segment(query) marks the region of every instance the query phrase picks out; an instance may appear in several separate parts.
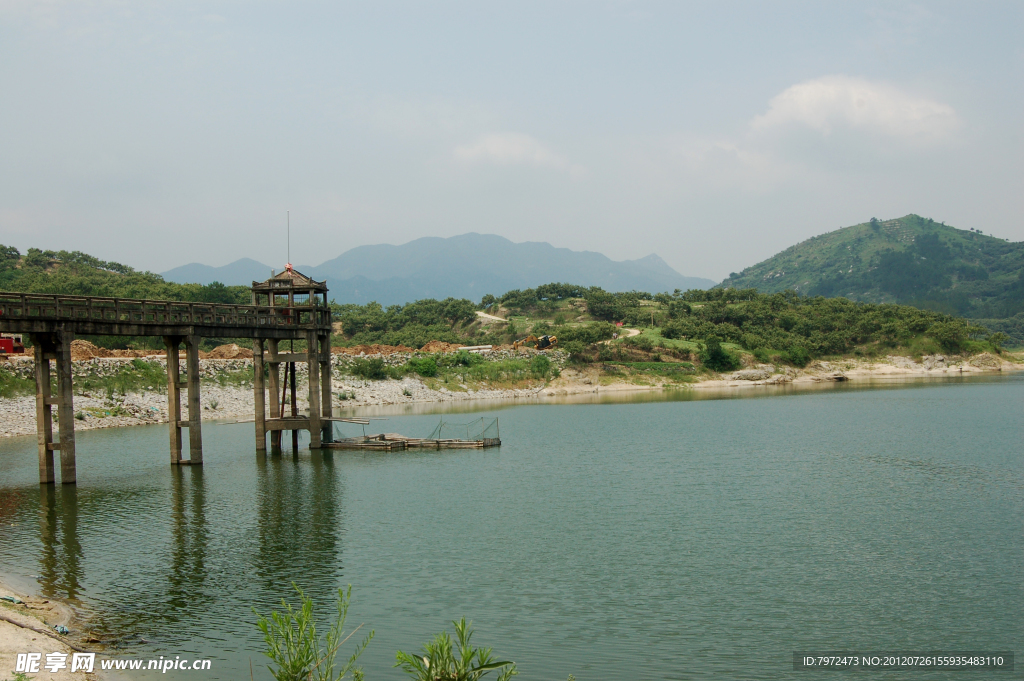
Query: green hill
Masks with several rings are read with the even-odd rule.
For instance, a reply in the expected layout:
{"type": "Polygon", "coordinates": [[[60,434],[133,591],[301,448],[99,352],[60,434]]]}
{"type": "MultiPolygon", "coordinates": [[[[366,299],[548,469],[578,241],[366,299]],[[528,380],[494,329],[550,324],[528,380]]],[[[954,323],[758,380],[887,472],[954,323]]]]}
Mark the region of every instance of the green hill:
{"type": "MultiPolygon", "coordinates": [[[[81,252],[54,251],[31,248],[23,255],[17,248],[0,245],[0,291],[27,293],[114,297],[142,299],[237,304],[249,304],[251,291],[246,287],[225,285],[215,282],[208,285],[175,283],[166,281],[158,274],[138,271],[120,263],[104,261],[81,252]]],[[[142,347],[159,347],[160,339],[155,338],[91,337],[94,343],[107,348],[142,347]]],[[[219,339],[204,339],[204,350],[219,344],[219,339]]]]}
{"type": "Polygon", "coordinates": [[[994,330],[1004,331],[1019,341],[1024,340],[1024,243],[1007,241],[972,230],[962,230],[912,214],[898,219],[879,221],[875,219],[808,239],[764,261],[733,274],[719,285],[724,288],[753,288],[769,293],[791,290],[809,296],[843,297],[856,301],[880,303],[893,302],[968,317],[994,330]]]}
{"type": "Polygon", "coordinates": [[[181,284],[165,281],[160,275],[149,272],[141,272],[120,263],[103,261],[82,252],[53,251],[31,248],[23,256],[16,248],[0,245],[0,290],[13,292],[115,297],[145,299],[237,304],[248,304],[250,299],[249,287],[228,286],[215,282],[209,285],[181,284]]]}

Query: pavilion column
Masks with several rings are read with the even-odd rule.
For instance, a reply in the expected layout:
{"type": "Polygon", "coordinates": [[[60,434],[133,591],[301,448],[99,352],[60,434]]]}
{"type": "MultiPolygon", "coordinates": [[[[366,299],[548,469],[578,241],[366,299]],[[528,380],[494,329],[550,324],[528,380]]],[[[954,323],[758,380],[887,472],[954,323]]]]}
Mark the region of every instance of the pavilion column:
{"type": "MultiPolygon", "coordinates": [[[[319,364],[321,373],[320,380],[322,407],[321,416],[329,419],[333,416],[332,393],[331,352],[330,334],[321,337],[319,364]]],[[[322,442],[329,442],[333,440],[333,422],[329,420],[322,424],[322,442]]]]}
{"type": "MultiPolygon", "coordinates": [[[[269,339],[268,344],[270,358],[268,362],[269,367],[268,384],[270,399],[270,418],[279,419],[282,415],[280,375],[280,363],[278,359],[278,339],[269,339]]],[[[281,431],[276,429],[270,433],[271,452],[280,452],[281,446],[281,431]]]]}
{"type": "Polygon", "coordinates": [[[308,390],[310,449],[319,449],[321,445],[321,430],[322,426],[321,419],[320,362],[319,339],[316,331],[310,331],[307,335],[307,350],[306,355],[308,374],[308,390]]]}

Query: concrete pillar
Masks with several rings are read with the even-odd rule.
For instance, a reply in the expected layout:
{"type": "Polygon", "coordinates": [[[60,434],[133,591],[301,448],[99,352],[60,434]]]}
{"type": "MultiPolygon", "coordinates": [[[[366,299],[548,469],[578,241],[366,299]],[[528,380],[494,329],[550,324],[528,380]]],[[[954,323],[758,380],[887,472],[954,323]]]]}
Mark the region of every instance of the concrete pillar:
{"type": "Polygon", "coordinates": [[[320,370],[318,337],[316,332],[312,331],[307,334],[307,351],[306,355],[308,372],[308,386],[310,449],[319,449],[321,445],[321,427],[322,429],[320,406],[321,402],[320,385],[320,370]]]}
{"type": "MultiPolygon", "coordinates": [[[[270,396],[270,417],[277,419],[282,417],[281,404],[280,364],[277,360],[278,351],[278,340],[271,338],[268,342],[268,348],[270,356],[269,365],[268,385],[270,396]]],[[[273,430],[270,435],[272,451],[279,452],[281,447],[281,430],[273,430]]]]}
{"type": "MultiPolygon", "coordinates": [[[[296,386],[297,382],[295,362],[289,362],[285,364],[285,374],[289,389],[289,400],[291,416],[298,417],[297,398],[296,386]]],[[[294,428],[291,431],[292,452],[296,456],[298,455],[299,443],[299,430],[294,428]]],[[[291,350],[294,350],[293,343],[291,350]]]]}
{"type": "Polygon", "coordinates": [[[255,427],[256,447],[257,451],[266,451],[266,428],[264,366],[264,344],[262,339],[254,339],[254,359],[253,363],[254,373],[254,380],[253,384],[254,394],[255,427]]]}
{"type": "Polygon", "coordinates": [[[165,336],[164,340],[166,351],[168,394],[167,408],[169,431],[170,464],[175,465],[180,464],[182,447],[180,391],[181,386],[180,371],[179,346],[182,338],[175,336],[165,336]]]}
{"type": "MultiPolygon", "coordinates": [[[[320,378],[322,402],[322,416],[328,418],[333,417],[332,392],[331,353],[330,334],[321,337],[320,362],[321,374],[320,378]]],[[[326,421],[322,427],[322,442],[329,442],[333,440],[333,427],[331,421],[326,421]]]]}
{"type": "Polygon", "coordinates": [[[34,368],[36,387],[36,413],[39,468],[39,478],[40,484],[55,483],[55,477],[54,456],[52,446],[52,424],[51,407],[50,368],[47,350],[48,339],[42,335],[32,334],[31,338],[34,348],[34,368]]]}
{"type": "Polygon", "coordinates": [[[190,445],[189,450],[189,463],[193,465],[201,465],[203,460],[201,425],[199,346],[200,338],[196,335],[185,336],[186,354],[188,421],[190,445]]]}
{"type": "Polygon", "coordinates": [[[76,461],[75,424],[73,402],[73,384],[71,350],[71,343],[74,337],[72,332],[62,329],[56,333],[56,366],[58,377],[58,394],[57,398],[58,408],[61,468],[61,484],[76,484],[76,461]]]}

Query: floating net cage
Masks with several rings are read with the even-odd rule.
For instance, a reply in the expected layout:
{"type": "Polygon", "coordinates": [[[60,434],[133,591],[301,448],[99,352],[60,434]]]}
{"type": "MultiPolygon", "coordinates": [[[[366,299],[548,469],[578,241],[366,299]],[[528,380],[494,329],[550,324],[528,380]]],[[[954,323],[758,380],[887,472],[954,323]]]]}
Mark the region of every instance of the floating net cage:
{"type": "MultiPolygon", "coordinates": [[[[425,441],[462,441],[479,442],[484,441],[490,444],[496,444],[499,437],[498,418],[482,418],[466,423],[455,423],[447,422],[442,419],[426,437],[421,439],[425,441]]],[[[335,442],[364,440],[378,437],[384,425],[372,422],[366,423],[333,421],[332,425],[335,442]]],[[[403,436],[387,434],[384,439],[396,439],[403,436]]],[[[420,439],[418,438],[407,438],[411,441],[420,439]]]]}
{"type": "Polygon", "coordinates": [[[332,424],[333,432],[333,439],[336,441],[346,440],[365,437],[371,433],[367,431],[367,426],[356,423],[334,421],[332,424]]]}
{"type": "Polygon", "coordinates": [[[452,423],[441,420],[426,439],[437,440],[470,440],[474,441],[495,439],[499,439],[498,418],[480,418],[468,423],[452,423]]]}

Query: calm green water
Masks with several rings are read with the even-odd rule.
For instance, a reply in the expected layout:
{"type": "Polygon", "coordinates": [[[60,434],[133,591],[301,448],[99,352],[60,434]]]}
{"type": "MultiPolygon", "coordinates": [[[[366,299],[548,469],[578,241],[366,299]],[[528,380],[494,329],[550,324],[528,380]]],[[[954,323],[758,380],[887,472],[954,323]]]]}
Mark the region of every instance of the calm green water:
{"type": "MultiPolygon", "coordinates": [[[[0,442],[0,573],[30,589],[79,602],[101,628],[131,634],[143,655],[210,656],[215,670],[190,678],[247,679],[250,657],[265,679],[250,606],[267,609],[296,581],[323,603],[338,585],[355,585],[350,621],[378,632],[363,661],[369,679],[402,678],[391,666],[396,648],[412,650],[459,615],[475,620],[478,640],[519,663],[523,679],[581,679],[782,679],[819,676],[792,671],[792,652],[803,649],[975,649],[1024,651],[1024,424],[1024,379],[1008,378],[879,390],[846,389],[754,399],[517,406],[483,412],[499,416],[503,445],[499,450],[419,453],[256,456],[249,424],[206,426],[204,469],[168,467],[164,426],[79,433],[78,488],[38,488],[32,439],[0,442]]],[[[436,415],[398,415],[382,429],[421,436],[437,422],[436,415]]],[[[976,673],[917,674],[913,678],[982,678],[976,673]]]]}

